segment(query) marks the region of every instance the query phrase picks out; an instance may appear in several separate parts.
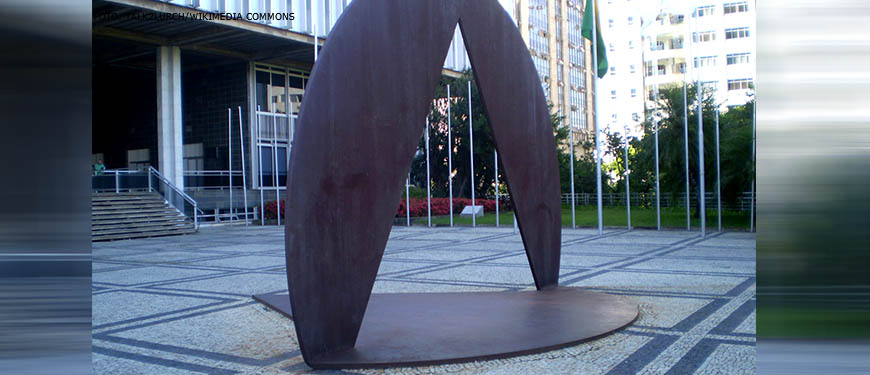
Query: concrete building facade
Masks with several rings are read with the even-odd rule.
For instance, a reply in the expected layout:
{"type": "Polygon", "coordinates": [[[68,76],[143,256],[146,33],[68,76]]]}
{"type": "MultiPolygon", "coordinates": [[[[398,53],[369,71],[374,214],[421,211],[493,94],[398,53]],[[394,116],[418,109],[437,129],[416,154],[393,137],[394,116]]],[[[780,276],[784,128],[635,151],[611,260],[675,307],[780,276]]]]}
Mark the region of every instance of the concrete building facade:
{"type": "MultiPolygon", "coordinates": [[[[534,63],[541,79],[545,96],[558,114],[564,117],[564,122],[573,128],[574,141],[590,141],[594,140],[595,115],[594,110],[593,71],[586,68],[592,66],[591,44],[581,36],[581,30],[585,4],[581,1],[557,0],[513,0],[513,5],[502,0],[502,4],[514,18],[524,40],[529,48],[534,63]]],[[[576,147],[575,151],[578,155],[585,150],[576,147]]]]}
{"type": "Polygon", "coordinates": [[[609,131],[625,134],[624,128],[628,127],[630,136],[638,136],[642,134],[641,125],[644,119],[643,50],[641,34],[642,26],[642,13],[635,1],[624,0],[599,1],[602,34],[607,48],[608,68],[607,75],[599,81],[598,90],[601,94],[599,106],[602,113],[600,125],[609,131]]]}
{"type": "Polygon", "coordinates": [[[755,40],[756,26],[755,1],[717,0],[695,1],[672,1],[672,7],[664,9],[645,34],[644,45],[645,99],[649,108],[656,85],[673,84],[682,84],[684,79],[690,82],[698,82],[707,89],[715,91],[716,100],[722,108],[746,103],[750,98],[750,88],[755,83],[756,44],[755,40]]]}
{"type": "MultiPolygon", "coordinates": [[[[96,0],[93,4],[93,46],[94,86],[93,159],[103,159],[109,169],[155,167],[172,183],[192,195],[205,210],[222,207],[230,180],[236,190],[242,184],[244,168],[251,199],[273,200],[283,194],[295,123],[315,57],[315,43],[322,47],[327,34],[351,0],[288,1],[284,0],[96,0]],[[219,14],[242,15],[242,18],[214,16],[219,14]]],[[[517,24],[530,48],[547,97],[575,130],[575,139],[591,138],[592,94],[586,87],[589,61],[587,45],[580,35],[583,5],[564,0],[499,0],[517,24]]],[[[454,76],[471,67],[458,26],[444,62],[443,75],[454,76]]],[[[241,195],[236,192],[233,205],[239,205],[241,195]]]]}

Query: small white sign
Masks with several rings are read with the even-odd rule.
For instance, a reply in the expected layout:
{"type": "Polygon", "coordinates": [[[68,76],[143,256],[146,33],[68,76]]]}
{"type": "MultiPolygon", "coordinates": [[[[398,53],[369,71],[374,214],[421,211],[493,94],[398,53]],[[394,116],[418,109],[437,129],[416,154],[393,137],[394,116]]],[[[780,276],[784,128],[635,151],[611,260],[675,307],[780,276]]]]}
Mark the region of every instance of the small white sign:
{"type": "Polygon", "coordinates": [[[481,205],[477,205],[473,206],[469,205],[464,207],[460,215],[461,216],[471,216],[473,215],[477,217],[483,217],[484,215],[484,207],[481,205]]]}

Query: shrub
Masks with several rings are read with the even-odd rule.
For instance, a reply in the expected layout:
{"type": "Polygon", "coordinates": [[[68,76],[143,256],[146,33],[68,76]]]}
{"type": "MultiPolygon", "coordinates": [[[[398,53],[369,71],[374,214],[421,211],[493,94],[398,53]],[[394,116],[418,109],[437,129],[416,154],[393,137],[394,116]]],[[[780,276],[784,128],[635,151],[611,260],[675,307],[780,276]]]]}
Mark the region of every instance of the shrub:
{"type": "MultiPolygon", "coordinates": [[[[450,211],[450,198],[431,198],[431,204],[432,216],[438,216],[449,215],[450,211]]],[[[427,216],[427,202],[426,198],[415,198],[411,197],[409,206],[410,216],[415,217],[422,217],[427,216]]],[[[453,198],[453,214],[460,214],[464,207],[471,205],[471,199],[467,198],[453,198]]],[[[495,213],[495,201],[487,199],[475,199],[476,205],[484,205],[484,212],[495,213]]],[[[396,216],[401,217],[406,217],[406,202],[404,198],[400,200],[396,216]]],[[[507,206],[500,199],[499,204],[499,210],[505,210],[507,206]]]]}
{"type": "MultiPolygon", "coordinates": [[[[264,207],[265,211],[264,215],[261,211],[261,217],[268,219],[276,219],[278,216],[278,212],[277,201],[272,201],[265,203],[264,207]]],[[[280,214],[282,219],[285,217],[285,209],[286,205],[285,200],[281,200],[281,210],[280,214]]]]}

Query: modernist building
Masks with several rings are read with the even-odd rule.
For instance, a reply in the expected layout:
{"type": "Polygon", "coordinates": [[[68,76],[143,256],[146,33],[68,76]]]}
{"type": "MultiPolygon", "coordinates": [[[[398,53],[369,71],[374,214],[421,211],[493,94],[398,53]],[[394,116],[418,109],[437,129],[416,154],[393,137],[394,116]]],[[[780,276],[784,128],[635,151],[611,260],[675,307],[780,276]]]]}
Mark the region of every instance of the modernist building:
{"type": "MultiPolygon", "coordinates": [[[[93,134],[93,159],[103,159],[108,169],[155,167],[163,176],[197,200],[205,211],[226,208],[229,181],[239,190],[244,168],[250,201],[273,200],[284,188],[295,122],[315,58],[314,42],[320,45],[350,0],[289,1],[285,0],[96,0],[93,4],[93,134]]],[[[522,29],[524,38],[530,45],[548,97],[573,125],[580,138],[593,122],[585,104],[593,102],[586,88],[586,49],[580,36],[581,6],[564,0],[528,1],[499,0],[522,29]]],[[[458,27],[444,64],[443,74],[455,76],[470,66],[458,27]]],[[[234,206],[241,205],[241,191],[235,191],[234,206]]]]}
{"type": "Polygon", "coordinates": [[[644,41],[645,88],[647,105],[651,104],[655,86],[672,83],[682,84],[684,78],[691,82],[696,81],[716,92],[716,101],[723,107],[743,104],[748,101],[750,89],[755,80],[756,45],[755,40],[755,1],[715,0],[673,2],[677,6],[664,10],[647,32],[644,41]]]}
{"type": "MultiPolygon", "coordinates": [[[[502,0],[502,4],[513,17],[529,49],[542,82],[544,93],[549,102],[553,104],[554,110],[564,117],[566,123],[573,127],[575,140],[592,140],[594,136],[594,94],[592,88],[593,72],[586,67],[592,65],[591,44],[580,35],[584,11],[584,3],[579,0],[513,0],[512,4],[502,0]]],[[[574,149],[579,154],[584,150],[574,149]]]]}
{"type": "Polygon", "coordinates": [[[641,124],[644,120],[643,49],[641,34],[643,21],[641,11],[636,1],[619,0],[599,1],[602,32],[607,49],[608,69],[607,75],[599,81],[598,90],[601,94],[599,106],[602,114],[600,126],[609,128],[611,132],[625,133],[624,128],[628,126],[630,135],[637,136],[642,134],[641,124]]]}

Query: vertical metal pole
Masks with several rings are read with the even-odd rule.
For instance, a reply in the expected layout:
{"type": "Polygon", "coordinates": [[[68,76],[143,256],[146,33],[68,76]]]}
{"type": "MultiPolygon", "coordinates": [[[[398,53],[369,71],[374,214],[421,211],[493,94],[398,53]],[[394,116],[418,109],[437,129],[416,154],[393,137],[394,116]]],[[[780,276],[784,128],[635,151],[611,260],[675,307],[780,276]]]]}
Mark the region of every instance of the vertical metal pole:
{"type": "Polygon", "coordinates": [[[476,211],[475,196],[474,165],[473,133],[473,121],[472,106],[471,85],[471,81],[468,81],[467,88],[468,86],[468,108],[469,130],[469,141],[470,163],[470,181],[471,187],[472,209],[472,226],[476,228],[476,211]]]}
{"type": "Polygon", "coordinates": [[[661,231],[660,194],[661,196],[660,187],[659,162],[659,125],[657,116],[658,100],[658,87],[656,83],[654,88],[655,92],[654,122],[655,130],[655,161],[656,187],[656,212],[657,230],[661,231]]]}
{"type": "Polygon", "coordinates": [[[757,98],[753,104],[752,127],[752,163],[753,171],[751,187],[750,208],[750,232],[755,232],[755,195],[756,175],[755,171],[756,165],[756,114],[757,98]]]}
{"type": "Polygon", "coordinates": [[[453,145],[451,131],[452,126],[451,125],[452,118],[451,113],[451,103],[452,105],[450,90],[450,86],[448,83],[447,88],[447,107],[448,119],[447,117],[448,126],[447,130],[448,134],[448,168],[449,200],[449,215],[450,227],[454,227],[453,212],[453,195],[452,180],[453,176],[452,159],[453,145]]]}
{"type": "Polygon", "coordinates": [[[261,226],[265,226],[265,214],[264,195],[263,176],[262,165],[263,167],[262,150],[259,144],[259,139],[262,133],[261,131],[260,114],[260,107],[258,104],[256,113],[257,125],[257,141],[256,143],[259,162],[258,169],[259,178],[260,198],[260,204],[261,208],[260,215],[261,226]]]}
{"type": "Polygon", "coordinates": [[[229,177],[228,175],[229,185],[229,203],[230,221],[233,222],[233,200],[232,169],[232,123],[231,125],[232,119],[231,108],[228,108],[228,169],[229,177]]]}
{"type": "Polygon", "coordinates": [[[717,211],[718,231],[721,232],[722,230],[722,216],[721,193],[721,181],[720,158],[720,151],[719,128],[719,111],[718,108],[715,112],[715,127],[716,157],[716,176],[717,198],[717,211]]]}
{"type": "Polygon", "coordinates": [[[685,70],[684,68],[683,77],[683,89],[684,109],[683,113],[684,137],[685,155],[684,153],[685,163],[685,185],[686,189],[685,194],[686,216],[687,230],[691,230],[690,201],[690,191],[689,168],[688,136],[688,124],[687,109],[688,105],[687,100],[687,89],[685,77],[685,70]]]}
{"type": "Polygon", "coordinates": [[[625,168],[626,190],[626,198],[627,220],[627,225],[628,231],[631,231],[631,207],[630,187],[629,178],[630,180],[629,164],[628,160],[629,156],[629,147],[628,128],[626,128],[625,149],[625,168]]]}
{"type": "MultiPolygon", "coordinates": [[[[242,118],[242,110],[240,106],[238,107],[239,113],[239,120],[240,118],[239,126],[240,132],[241,158],[241,164],[243,176],[243,190],[244,204],[245,226],[249,225],[247,192],[246,173],[244,142],[243,129],[242,118]]],[[[232,175],[229,176],[232,178],[232,175]]]]}
{"type": "Polygon", "coordinates": [[[571,206],[572,228],[576,229],[576,205],[575,186],[574,163],[574,149],[573,126],[568,120],[569,134],[569,146],[570,160],[569,165],[570,185],[571,201],[570,199],[571,206]]]}
{"type": "Polygon", "coordinates": [[[410,171],[406,180],[406,221],[406,226],[410,227],[410,204],[409,189],[410,175],[410,171]]]}
{"type": "Polygon", "coordinates": [[[496,227],[500,227],[499,214],[499,191],[498,168],[498,155],[497,150],[494,150],[494,165],[495,187],[495,207],[496,223],[496,227]]]}
{"type": "MultiPolygon", "coordinates": [[[[602,195],[601,155],[600,140],[600,128],[599,124],[598,95],[595,95],[593,105],[595,109],[594,113],[595,131],[596,168],[597,203],[598,229],[598,234],[603,236],[602,195]]],[[[592,29],[593,75],[593,92],[597,94],[598,82],[598,65],[597,42],[597,24],[598,22],[596,10],[596,2],[592,0],[592,18],[593,22],[592,29]]]]}
{"type": "Polygon", "coordinates": [[[273,124],[273,135],[272,139],[273,159],[273,180],[275,188],[276,194],[276,207],[277,225],[281,226],[281,216],[280,189],[279,183],[278,172],[278,164],[277,151],[278,147],[277,140],[277,116],[271,116],[273,124]]]}
{"type": "Polygon", "coordinates": [[[704,147],[703,122],[703,113],[702,90],[699,79],[696,79],[696,86],[697,109],[698,125],[698,163],[699,175],[698,179],[699,189],[699,202],[700,224],[701,237],[705,237],[706,231],[705,182],[704,147]]]}
{"type": "Polygon", "coordinates": [[[316,63],[318,56],[318,30],[317,23],[318,25],[317,12],[318,4],[319,0],[314,0],[312,4],[312,22],[314,42],[314,62],[316,63]]]}
{"type": "Polygon", "coordinates": [[[429,120],[427,115],[425,132],[424,134],[426,151],[425,152],[426,159],[427,199],[427,204],[428,226],[430,227],[432,226],[431,219],[431,188],[430,165],[430,160],[429,137],[429,120]]]}
{"type": "Polygon", "coordinates": [[[116,194],[119,194],[120,192],[120,174],[118,170],[114,171],[115,177],[115,188],[116,194]]]}

